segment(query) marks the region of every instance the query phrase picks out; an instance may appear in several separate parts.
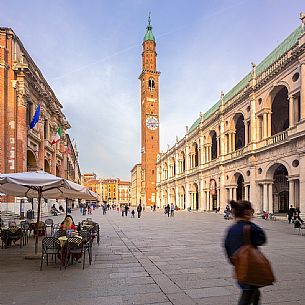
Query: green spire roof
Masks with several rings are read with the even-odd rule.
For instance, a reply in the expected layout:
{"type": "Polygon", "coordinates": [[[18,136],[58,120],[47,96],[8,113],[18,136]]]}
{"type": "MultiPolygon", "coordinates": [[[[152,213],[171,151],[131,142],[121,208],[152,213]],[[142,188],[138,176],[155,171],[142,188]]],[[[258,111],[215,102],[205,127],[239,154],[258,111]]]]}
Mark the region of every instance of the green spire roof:
{"type": "Polygon", "coordinates": [[[146,33],[144,39],[144,41],[151,40],[155,41],[154,35],[153,35],[152,31],[152,27],[150,23],[151,23],[150,14],[149,12],[148,24],[146,28],[146,33]]]}

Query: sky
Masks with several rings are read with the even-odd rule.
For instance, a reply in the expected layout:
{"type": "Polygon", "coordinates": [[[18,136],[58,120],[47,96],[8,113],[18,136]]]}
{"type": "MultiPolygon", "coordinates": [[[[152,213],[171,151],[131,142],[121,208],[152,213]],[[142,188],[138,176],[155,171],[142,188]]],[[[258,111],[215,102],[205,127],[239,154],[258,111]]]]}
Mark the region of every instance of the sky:
{"type": "Polygon", "coordinates": [[[190,126],[198,117],[200,112],[205,112],[219,100],[221,89],[226,93],[251,70],[251,62],[259,63],[300,24],[299,13],[305,10],[304,0],[168,0],[89,0],[54,0],[50,1],[34,0],[0,0],[0,26],[10,27],[16,33],[52,88],[56,96],[63,106],[63,111],[72,127],[69,131],[70,137],[76,141],[79,152],[79,162],[82,173],[94,172],[101,178],[118,178],[130,181],[130,171],[135,164],[140,162],[140,83],[142,42],[145,35],[148,15],[151,11],[151,21],[157,45],[157,69],[162,72],[159,79],[160,111],[160,150],[164,151],[175,143],[176,135],[180,140],[185,134],[185,126],[190,126]]]}

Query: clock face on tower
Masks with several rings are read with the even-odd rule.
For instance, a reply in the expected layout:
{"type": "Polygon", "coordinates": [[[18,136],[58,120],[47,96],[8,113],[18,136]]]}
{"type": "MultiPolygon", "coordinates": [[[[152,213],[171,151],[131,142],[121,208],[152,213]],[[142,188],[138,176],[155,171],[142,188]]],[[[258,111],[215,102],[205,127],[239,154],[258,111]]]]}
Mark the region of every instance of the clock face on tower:
{"type": "Polygon", "coordinates": [[[151,130],[156,130],[158,128],[159,124],[158,119],[154,117],[148,117],[146,120],[146,124],[147,128],[149,128],[151,130]]]}

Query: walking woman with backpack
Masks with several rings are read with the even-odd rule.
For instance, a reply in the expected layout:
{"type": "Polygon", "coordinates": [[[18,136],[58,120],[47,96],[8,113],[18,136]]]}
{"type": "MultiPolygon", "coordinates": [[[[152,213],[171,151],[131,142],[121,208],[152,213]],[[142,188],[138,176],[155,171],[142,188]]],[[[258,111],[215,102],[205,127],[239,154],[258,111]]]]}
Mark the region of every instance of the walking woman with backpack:
{"type": "Polygon", "coordinates": [[[260,293],[259,288],[265,286],[270,285],[274,282],[274,278],[270,263],[263,254],[257,247],[266,243],[266,236],[262,228],[250,221],[253,215],[253,211],[250,201],[241,200],[239,201],[231,201],[230,203],[236,223],[234,224],[228,229],[224,244],[227,256],[235,268],[235,273],[238,284],[242,292],[238,305],[259,305],[260,293]]]}

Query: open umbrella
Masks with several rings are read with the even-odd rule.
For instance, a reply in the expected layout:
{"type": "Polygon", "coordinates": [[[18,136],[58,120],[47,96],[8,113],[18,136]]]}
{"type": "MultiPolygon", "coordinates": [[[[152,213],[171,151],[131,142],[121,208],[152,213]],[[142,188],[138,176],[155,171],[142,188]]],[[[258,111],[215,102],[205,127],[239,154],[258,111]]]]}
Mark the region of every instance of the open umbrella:
{"type": "Polygon", "coordinates": [[[38,198],[38,205],[36,229],[35,254],[37,254],[38,248],[38,225],[40,220],[41,198],[55,199],[68,198],[93,199],[93,197],[88,189],[80,185],[56,176],[47,173],[42,171],[38,171],[36,172],[26,172],[7,174],[0,174],[0,192],[14,196],[23,197],[38,198]]]}

